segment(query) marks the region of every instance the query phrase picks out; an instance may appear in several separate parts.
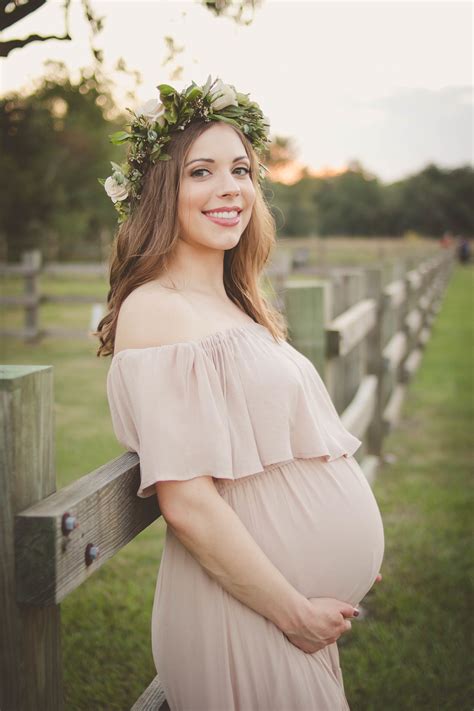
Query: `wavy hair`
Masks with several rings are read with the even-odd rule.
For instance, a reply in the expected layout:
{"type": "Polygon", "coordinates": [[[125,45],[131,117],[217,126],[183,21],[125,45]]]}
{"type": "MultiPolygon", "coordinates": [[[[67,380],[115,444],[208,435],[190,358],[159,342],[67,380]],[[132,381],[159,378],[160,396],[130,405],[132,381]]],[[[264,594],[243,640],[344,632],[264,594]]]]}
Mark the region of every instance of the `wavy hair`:
{"type": "MultiPolygon", "coordinates": [[[[113,355],[117,320],[121,305],[127,296],[139,286],[155,279],[165,272],[172,259],[179,237],[178,200],[182,171],[188,153],[195,139],[215,124],[198,120],[189,124],[184,131],[174,133],[167,146],[167,153],[172,156],[172,160],[155,162],[146,175],[140,200],[133,208],[127,220],[119,226],[113,241],[109,261],[109,290],[107,296],[107,312],[93,333],[101,341],[96,356],[113,355]]],[[[232,126],[241,139],[250,162],[250,175],[256,194],[255,201],[250,219],[236,246],[225,251],[223,273],[224,287],[229,298],[255,321],[267,327],[275,339],[287,337],[287,326],[284,318],[265,296],[259,284],[260,277],[276,242],[275,222],[258,181],[259,161],[251,143],[239,128],[232,126]]]]}

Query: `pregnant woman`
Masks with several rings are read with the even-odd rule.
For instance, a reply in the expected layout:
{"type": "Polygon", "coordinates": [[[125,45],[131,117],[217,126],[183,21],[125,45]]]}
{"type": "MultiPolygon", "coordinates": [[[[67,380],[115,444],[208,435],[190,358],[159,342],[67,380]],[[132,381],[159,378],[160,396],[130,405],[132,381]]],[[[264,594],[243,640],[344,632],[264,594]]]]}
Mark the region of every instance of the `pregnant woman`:
{"type": "Polygon", "coordinates": [[[152,655],[171,711],[331,711],[348,710],[336,640],[350,628],[358,604],[379,577],[384,549],[383,525],[374,495],[353,455],[362,442],[344,428],[323,382],[312,363],[288,343],[284,319],[267,301],[257,283],[275,242],[275,226],[260,185],[265,170],[258,157],[267,147],[269,125],[257,104],[227,84],[209,79],[203,87],[193,84],[180,93],[168,85],[159,85],[160,99],[152,99],[133,115],[129,131],[117,133],[111,140],[130,143],[127,159],[103,184],[118,210],[120,223],[111,261],[109,311],[97,327],[101,343],[98,355],[113,355],[107,378],[107,392],[116,439],[140,457],[140,497],[156,496],[168,529],[157,579],[151,624],[152,655]]]}

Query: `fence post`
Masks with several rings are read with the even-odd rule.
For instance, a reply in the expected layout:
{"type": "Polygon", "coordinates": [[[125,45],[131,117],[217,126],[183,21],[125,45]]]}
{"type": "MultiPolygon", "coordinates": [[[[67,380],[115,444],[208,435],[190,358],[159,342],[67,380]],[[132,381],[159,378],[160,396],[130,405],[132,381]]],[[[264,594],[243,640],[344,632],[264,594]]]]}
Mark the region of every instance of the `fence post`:
{"type": "Polygon", "coordinates": [[[25,295],[27,302],[25,305],[25,341],[30,343],[36,341],[39,335],[39,291],[38,287],[39,281],[39,275],[42,263],[42,255],[40,249],[35,249],[22,252],[21,259],[22,265],[30,271],[25,274],[24,279],[25,295]]]}
{"type": "Polygon", "coordinates": [[[37,607],[16,602],[15,559],[15,514],[57,491],[54,464],[53,395],[53,366],[25,365],[2,365],[0,369],[0,553],[3,580],[0,589],[0,705],[1,711],[63,711],[63,684],[60,630],[60,605],[37,607]]]}
{"type": "MultiPolygon", "coordinates": [[[[343,412],[354,396],[365,371],[366,351],[366,345],[364,341],[356,345],[347,355],[343,356],[328,352],[326,353],[325,376],[325,383],[334,404],[338,412],[343,412]]],[[[330,280],[332,299],[332,311],[330,319],[333,320],[365,297],[365,282],[363,270],[359,267],[342,267],[332,271],[330,280]]]]}
{"type": "Polygon", "coordinates": [[[291,344],[311,361],[324,380],[326,340],[325,327],[330,318],[330,283],[326,280],[313,279],[287,281],[285,295],[285,313],[289,327],[289,340],[291,344]]]}
{"type": "Polygon", "coordinates": [[[376,322],[372,330],[367,337],[367,373],[377,375],[377,389],[376,402],[372,422],[367,432],[367,443],[369,452],[380,457],[382,450],[382,443],[384,434],[382,418],[383,412],[382,402],[383,396],[383,380],[384,374],[382,353],[383,345],[383,335],[382,331],[384,302],[383,295],[383,267],[370,267],[365,269],[366,279],[367,298],[373,298],[377,304],[377,311],[376,322]]]}

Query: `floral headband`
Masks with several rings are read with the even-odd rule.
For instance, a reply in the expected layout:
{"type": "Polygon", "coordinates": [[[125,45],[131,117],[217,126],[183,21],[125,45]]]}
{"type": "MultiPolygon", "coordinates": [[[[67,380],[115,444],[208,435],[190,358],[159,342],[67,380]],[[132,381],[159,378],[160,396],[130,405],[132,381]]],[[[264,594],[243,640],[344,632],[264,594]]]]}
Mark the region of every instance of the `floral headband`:
{"type": "MultiPolygon", "coordinates": [[[[109,136],[111,143],[119,145],[129,141],[130,145],[127,161],[121,165],[111,162],[113,173],[106,179],[98,179],[113,202],[119,215],[118,222],[122,223],[129,217],[133,205],[140,200],[145,173],[158,160],[168,160],[172,157],[165,152],[166,145],[171,139],[171,133],[184,129],[193,119],[200,118],[207,122],[214,121],[222,121],[240,128],[250,141],[258,154],[264,154],[270,141],[268,133],[270,125],[257,103],[249,100],[249,95],[237,92],[233,86],[225,84],[218,78],[212,82],[210,75],[204,86],[200,87],[194,82],[180,93],[167,84],[159,84],[160,100],[150,99],[135,112],[127,109],[132,115],[129,131],[119,131],[109,136]]],[[[259,162],[259,180],[263,179],[268,169],[259,162]]]]}

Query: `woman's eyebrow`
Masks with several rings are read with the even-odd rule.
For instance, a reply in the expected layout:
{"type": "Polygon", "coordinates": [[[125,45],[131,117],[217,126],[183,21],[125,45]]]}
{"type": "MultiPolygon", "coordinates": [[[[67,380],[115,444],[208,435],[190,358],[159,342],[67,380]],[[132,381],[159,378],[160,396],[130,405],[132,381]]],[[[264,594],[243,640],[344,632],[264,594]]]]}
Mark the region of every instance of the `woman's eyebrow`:
{"type": "MultiPolygon", "coordinates": [[[[191,160],[187,163],[186,163],[184,167],[186,167],[192,163],[196,162],[200,162],[215,163],[216,161],[212,159],[204,158],[199,158],[191,160]]],[[[234,163],[244,159],[248,160],[248,156],[244,155],[246,156],[241,156],[233,159],[232,163],[234,163]]]]}

